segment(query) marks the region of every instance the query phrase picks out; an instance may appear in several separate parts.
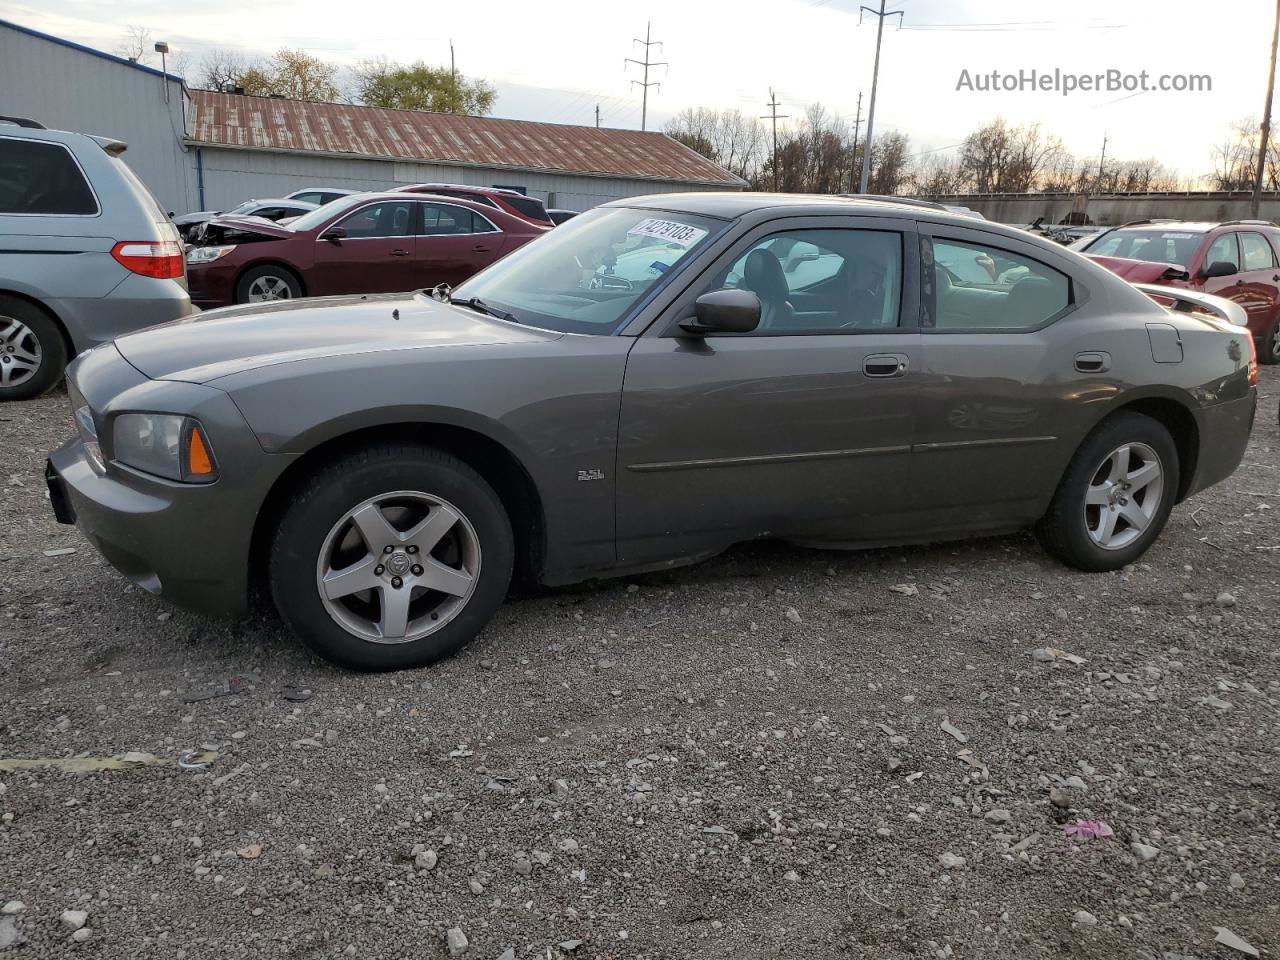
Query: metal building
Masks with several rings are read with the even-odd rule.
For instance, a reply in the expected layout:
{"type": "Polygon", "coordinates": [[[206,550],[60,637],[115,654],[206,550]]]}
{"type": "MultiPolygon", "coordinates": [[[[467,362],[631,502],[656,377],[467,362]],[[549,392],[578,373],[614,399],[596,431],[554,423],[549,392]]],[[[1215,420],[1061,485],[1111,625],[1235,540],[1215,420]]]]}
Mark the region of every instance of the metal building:
{"type": "Polygon", "coordinates": [[[30,116],[47,126],[115,137],[130,144],[124,157],[170,212],[226,209],[247,198],[280,196],[302,187],[317,185],[376,190],[414,182],[447,182],[514,188],[543,200],[547,206],[581,210],[612,199],[657,192],[744,189],[747,183],[662,133],[563,125],[289,100],[189,89],[180,78],[0,19],[0,115],[30,116]]]}

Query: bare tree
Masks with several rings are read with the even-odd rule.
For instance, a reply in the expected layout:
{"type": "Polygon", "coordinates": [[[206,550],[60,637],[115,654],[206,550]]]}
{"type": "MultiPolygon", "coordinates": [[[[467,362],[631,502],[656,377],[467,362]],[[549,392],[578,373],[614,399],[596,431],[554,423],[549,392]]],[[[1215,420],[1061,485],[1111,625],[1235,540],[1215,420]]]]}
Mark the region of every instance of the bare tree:
{"type": "Polygon", "coordinates": [[[736,175],[748,180],[754,177],[758,168],[764,139],[764,132],[757,120],[736,110],[721,111],[707,108],[687,108],[666,124],[663,132],[712,160],[736,175]]]}
{"type": "Polygon", "coordinates": [[[155,57],[154,48],[150,30],[142,25],[129,25],[125,34],[113,51],[117,56],[127,59],[133,62],[147,64],[155,57]]]}
{"type": "MultiPolygon", "coordinates": [[[[1260,129],[1256,120],[1251,118],[1236,122],[1223,140],[1212,148],[1211,154],[1213,166],[1206,178],[1215,190],[1248,190],[1252,188],[1259,150],[1260,129]]],[[[1267,190],[1280,190],[1280,150],[1272,137],[1268,145],[1264,170],[1263,186],[1267,190]]]]}
{"type": "Polygon", "coordinates": [[[340,94],[338,83],[339,67],[301,50],[283,48],[267,61],[250,60],[236,50],[213,50],[201,60],[197,80],[203,88],[226,92],[242,88],[245,94],[256,96],[278,96],[292,99],[322,101],[336,101],[340,94]]]}
{"type": "Polygon", "coordinates": [[[201,58],[196,80],[201,88],[219,91],[227,91],[243,85],[241,81],[243,75],[249,67],[247,60],[239,51],[224,49],[214,49],[201,58]]]}

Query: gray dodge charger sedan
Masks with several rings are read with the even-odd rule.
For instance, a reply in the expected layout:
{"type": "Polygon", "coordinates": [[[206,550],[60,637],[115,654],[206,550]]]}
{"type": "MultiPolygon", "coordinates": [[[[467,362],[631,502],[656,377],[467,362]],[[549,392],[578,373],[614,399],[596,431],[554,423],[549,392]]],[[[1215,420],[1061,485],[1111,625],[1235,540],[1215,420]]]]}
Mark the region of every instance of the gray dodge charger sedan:
{"type": "Polygon", "coordinates": [[[1254,416],[1256,365],[1248,330],[1209,316],[1170,310],[1082,256],[1025,232],[928,207],[876,200],[745,194],[661,195],[610,203],[573,219],[450,291],[305,300],[222,309],[117,339],[79,357],[67,378],[78,435],[52,454],[47,473],[53,506],[133,582],[180,605],[225,614],[244,613],[260,585],[291,628],[320,655],[354,668],[389,669],[423,664],[454,652],[480,632],[517,578],[549,585],[688,564],[748,539],[769,537],[838,548],[917,542],[1033,526],[1050,554],[1079,569],[1105,572],[1135,560],[1154,542],[1175,503],[1228,476],[1241,461],[1254,416]]]}

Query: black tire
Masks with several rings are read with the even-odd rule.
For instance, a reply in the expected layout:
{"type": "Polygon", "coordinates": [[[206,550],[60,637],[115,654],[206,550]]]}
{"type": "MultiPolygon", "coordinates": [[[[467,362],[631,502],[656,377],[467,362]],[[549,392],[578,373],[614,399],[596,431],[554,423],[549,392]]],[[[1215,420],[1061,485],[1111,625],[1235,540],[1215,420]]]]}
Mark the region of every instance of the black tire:
{"type": "Polygon", "coordinates": [[[0,374],[0,401],[25,400],[40,396],[54,387],[62,378],[68,359],[67,345],[58,323],[43,310],[26,301],[11,296],[0,296],[0,374]],[[18,370],[17,357],[38,352],[39,361],[34,370],[18,370]]]}
{"type": "Polygon", "coordinates": [[[1106,419],[1085,438],[1066,470],[1048,510],[1034,530],[1045,551],[1065,564],[1087,572],[1104,572],[1118,569],[1133,562],[1149,548],[1164,527],[1176,498],[1180,476],[1180,462],[1176,446],[1168,430],[1155,419],[1133,412],[1122,412],[1106,419]],[[1090,484],[1111,453],[1124,444],[1142,443],[1155,452],[1162,470],[1161,501],[1156,507],[1147,526],[1132,542],[1114,549],[1107,549],[1094,542],[1086,524],[1086,494],[1090,484]]]}
{"type": "Polygon", "coordinates": [[[385,443],[352,452],[314,474],[290,498],[272,542],[268,570],[273,600],[282,618],[309,648],[325,659],[353,669],[369,671],[395,670],[429,664],[461,649],[483,629],[505,597],[513,572],[514,540],[508,516],[494,489],[475,471],[457,458],[426,446],[385,443]],[[441,627],[417,639],[387,644],[366,639],[341,625],[325,605],[317,585],[317,567],[327,536],[349,511],[367,500],[397,491],[415,491],[445,500],[463,514],[478,539],[481,559],[474,589],[458,611],[441,627]]]}
{"type": "Polygon", "coordinates": [[[286,267],[271,264],[250,268],[240,276],[236,285],[236,304],[250,303],[250,290],[256,281],[275,279],[287,292],[287,297],[281,295],[280,299],[293,299],[303,296],[302,286],[298,276],[286,267]]]}
{"type": "Polygon", "coordinates": [[[1261,364],[1272,365],[1280,363],[1280,316],[1263,337],[1258,348],[1258,359],[1261,364]]]}

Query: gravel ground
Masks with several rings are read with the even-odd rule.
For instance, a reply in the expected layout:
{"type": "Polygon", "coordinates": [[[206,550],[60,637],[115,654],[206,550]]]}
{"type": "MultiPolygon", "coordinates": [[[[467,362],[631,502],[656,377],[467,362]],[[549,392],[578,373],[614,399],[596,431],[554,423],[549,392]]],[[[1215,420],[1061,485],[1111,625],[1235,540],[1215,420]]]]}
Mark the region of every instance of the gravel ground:
{"type": "Polygon", "coordinates": [[[45,452],[71,431],[64,393],[0,408],[0,758],[155,755],[157,764],[85,773],[38,770],[0,772],[0,944],[22,956],[479,958],[1064,957],[1158,960],[1247,956],[1212,941],[1223,926],[1267,956],[1280,955],[1280,648],[1276,647],[1280,588],[1280,444],[1275,413],[1280,374],[1264,368],[1263,403],[1247,461],[1234,478],[1180,506],[1146,561],[1115,575],[1081,575],[1051,563],[1027,535],[915,549],[836,554],[757,544],[691,569],[561,591],[508,604],[480,640],[454,659],[424,671],[372,676],[342,672],[312,658],[271,619],[225,623],[173,609],[128,585],[73,530],[52,522],[41,476],[45,452]],[[1077,820],[1105,820],[1114,835],[1084,840],[1063,830],[1077,820]],[[206,769],[182,769],[175,761],[189,750],[217,752],[206,769]]]}

